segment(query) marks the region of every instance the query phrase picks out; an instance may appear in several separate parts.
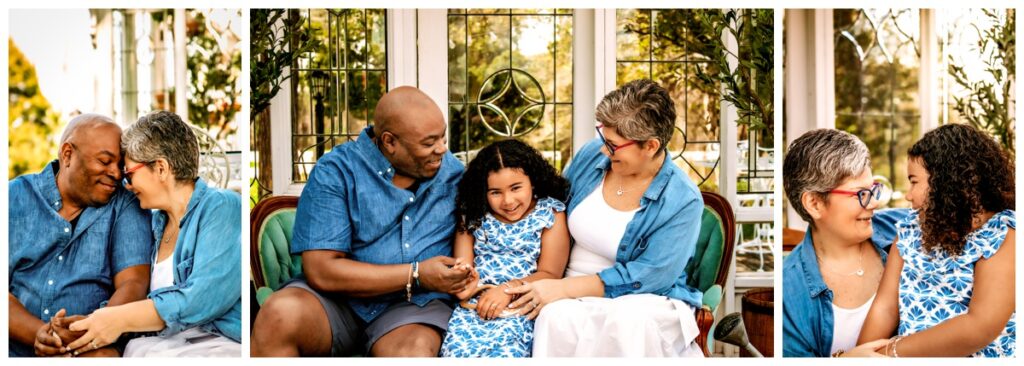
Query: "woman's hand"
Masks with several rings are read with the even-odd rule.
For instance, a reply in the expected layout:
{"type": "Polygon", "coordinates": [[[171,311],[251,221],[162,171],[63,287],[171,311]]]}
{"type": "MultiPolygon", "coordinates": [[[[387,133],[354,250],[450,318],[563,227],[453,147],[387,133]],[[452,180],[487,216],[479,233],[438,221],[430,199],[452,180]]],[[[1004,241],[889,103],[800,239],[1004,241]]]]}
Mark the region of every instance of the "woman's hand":
{"type": "Polygon", "coordinates": [[[879,349],[882,349],[888,345],[891,339],[879,339],[872,341],[860,345],[842,354],[840,357],[888,357],[878,352],[879,349]]]}
{"type": "Polygon", "coordinates": [[[543,279],[530,283],[526,283],[520,286],[505,290],[504,293],[514,295],[518,294],[521,296],[516,300],[507,306],[511,309],[518,309],[521,315],[525,315],[531,320],[536,318],[539,314],[542,308],[548,304],[568,297],[563,285],[562,280],[548,279],[543,279]]]}
{"type": "Polygon", "coordinates": [[[86,318],[72,323],[69,328],[72,331],[85,331],[85,334],[70,344],[66,349],[76,355],[102,348],[116,342],[120,335],[124,332],[124,328],[121,324],[121,317],[113,307],[107,307],[96,310],[86,318]]]}
{"type": "Polygon", "coordinates": [[[481,319],[486,320],[491,320],[497,318],[502,312],[506,310],[509,304],[512,300],[512,296],[500,290],[502,287],[499,286],[486,290],[479,298],[476,309],[481,319]]]}

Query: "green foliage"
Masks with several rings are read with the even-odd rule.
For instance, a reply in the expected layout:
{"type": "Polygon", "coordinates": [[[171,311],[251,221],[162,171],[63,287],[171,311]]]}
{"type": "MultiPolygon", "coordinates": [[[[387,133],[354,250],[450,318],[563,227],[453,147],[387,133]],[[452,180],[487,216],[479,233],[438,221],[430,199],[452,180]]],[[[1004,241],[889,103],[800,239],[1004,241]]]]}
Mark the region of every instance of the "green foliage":
{"type": "Polygon", "coordinates": [[[977,46],[978,54],[988,56],[984,61],[986,72],[992,80],[968,76],[964,66],[957,64],[953,56],[949,57],[949,73],[955,82],[966,90],[966,95],[954,96],[955,104],[954,108],[965,121],[977,128],[989,132],[1012,157],[1015,153],[1014,142],[1014,118],[1009,108],[1014,104],[1013,89],[1015,76],[1015,9],[1006,9],[1006,14],[1000,15],[997,10],[983,9],[983,13],[995,24],[990,28],[982,29],[972,23],[972,29],[980,34],[977,46]]]}
{"type": "Polygon", "coordinates": [[[222,141],[235,134],[237,127],[233,124],[235,115],[240,109],[241,90],[237,84],[241,71],[241,48],[236,46],[229,50],[223,50],[226,35],[215,35],[216,29],[208,29],[205,14],[196,10],[188,10],[187,25],[187,64],[189,85],[188,104],[189,121],[213,134],[216,140],[222,141]]]}
{"type": "Polygon", "coordinates": [[[62,124],[58,113],[54,111],[45,97],[40,91],[34,65],[23,55],[13,41],[9,37],[9,104],[8,123],[9,165],[8,178],[14,178],[23,174],[39,172],[50,161],[56,157],[56,142],[50,138],[60,129],[62,124]]]}
{"type": "Polygon", "coordinates": [[[696,75],[707,83],[717,82],[724,86],[723,100],[736,107],[739,118],[737,124],[748,125],[751,132],[765,130],[766,142],[771,145],[770,137],[774,124],[773,86],[774,80],[774,12],[769,9],[729,10],[699,9],[694,11],[696,22],[692,22],[696,36],[684,38],[689,47],[709,59],[717,72],[709,73],[698,67],[696,75]],[[715,35],[730,34],[738,43],[738,54],[730,51],[721,37],[715,35]],[[730,67],[730,57],[737,63],[736,67],[730,67]]]}
{"type": "Polygon", "coordinates": [[[311,34],[311,30],[303,28],[303,19],[296,13],[281,9],[250,9],[250,89],[251,119],[269,107],[271,99],[280,91],[280,84],[294,75],[293,73],[284,74],[284,69],[291,66],[303,54],[320,46],[311,34]]]}

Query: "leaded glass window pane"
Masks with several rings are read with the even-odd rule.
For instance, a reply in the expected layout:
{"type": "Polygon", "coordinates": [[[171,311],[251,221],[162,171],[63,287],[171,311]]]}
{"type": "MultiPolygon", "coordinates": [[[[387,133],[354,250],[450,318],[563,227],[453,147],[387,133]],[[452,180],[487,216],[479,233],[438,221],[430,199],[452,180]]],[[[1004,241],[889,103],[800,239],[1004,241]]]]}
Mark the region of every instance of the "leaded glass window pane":
{"type": "Polygon", "coordinates": [[[372,123],[374,106],[387,90],[386,20],[385,9],[304,9],[289,11],[289,16],[302,18],[306,28],[310,30],[321,46],[315,51],[302,56],[290,70],[296,75],[292,80],[292,140],[293,162],[292,178],[294,182],[305,182],[316,161],[337,146],[355,139],[365,127],[372,123]]]}
{"type": "Polygon", "coordinates": [[[874,174],[885,176],[894,186],[895,193],[890,205],[904,207],[909,205],[901,193],[907,190],[906,170],[907,150],[920,136],[919,118],[918,83],[921,60],[919,44],[920,19],[918,9],[836,9],[833,13],[835,44],[834,64],[835,68],[836,128],[852,133],[864,141],[870,152],[874,174]]]}
{"type": "Polygon", "coordinates": [[[719,192],[718,181],[721,137],[719,128],[721,101],[720,84],[716,82],[706,82],[697,77],[698,67],[707,73],[717,73],[716,69],[698,49],[694,49],[687,40],[696,37],[693,10],[680,9],[676,10],[621,9],[616,11],[616,84],[621,85],[640,78],[649,78],[666,89],[676,103],[676,131],[668,146],[673,159],[703,191],[719,192]]]}
{"type": "Polygon", "coordinates": [[[479,149],[495,141],[510,138],[521,139],[537,149],[559,170],[568,162],[572,152],[572,11],[549,9],[451,9],[448,14],[449,110],[449,147],[462,161],[469,161],[479,149]]]}

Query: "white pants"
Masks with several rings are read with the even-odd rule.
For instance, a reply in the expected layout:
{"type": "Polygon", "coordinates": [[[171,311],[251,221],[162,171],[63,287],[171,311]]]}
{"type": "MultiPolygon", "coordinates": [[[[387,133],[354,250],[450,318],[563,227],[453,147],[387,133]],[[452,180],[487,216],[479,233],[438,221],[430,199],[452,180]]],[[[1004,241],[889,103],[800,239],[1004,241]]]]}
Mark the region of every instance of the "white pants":
{"type": "Polygon", "coordinates": [[[205,332],[197,328],[192,328],[168,337],[153,336],[131,339],[126,346],[123,357],[241,357],[241,344],[223,336],[205,332]]]}
{"type": "Polygon", "coordinates": [[[612,299],[592,297],[559,300],[544,307],[535,324],[534,357],[558,357],[577,356],[600,357],[703,357],[703,353],[695,341],[700,332],[694,317],[694,309],[681,301],[650,294],[636,294],[612,299]]]}

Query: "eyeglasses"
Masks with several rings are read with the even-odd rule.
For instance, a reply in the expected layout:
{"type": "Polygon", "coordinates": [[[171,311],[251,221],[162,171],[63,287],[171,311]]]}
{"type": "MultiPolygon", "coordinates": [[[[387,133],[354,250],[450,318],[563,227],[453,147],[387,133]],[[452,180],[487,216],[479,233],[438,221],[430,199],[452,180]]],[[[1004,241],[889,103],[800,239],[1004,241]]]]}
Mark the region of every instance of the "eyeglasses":
{"type": "Polygon", "coordinates": [[[127,186],[132,184],[131,176],[134,172],[138,170],[144,166],[148,165],[152,162],[142,162],[131,168],[127,169],[122,172],[123,179],[122,180],[123,185],[127,186]]]}
{"type": "Polygon", "coordinates": [[[831,194],[838,194],[852,196],[856,196],[860,205],[864,208],[866,208],[870,205],[872,200],[876,200],[879,206],[883,205],[888,202],[891,195],[891,189],[881,182],[876,181],[870,188],[857,190],[858,191],[836,190],[827,191],[831,194]]]}
{"type": "Polygon", "coordinates": [[[602,132],[603,124],[598,124],[595,128],[604,145],[608,148],[610,155],[614,155],[616,151],[631,145],[637,144],[638,141],[632,140],[626,143],[619,145],[615,145],[609,142],[605,137],[602,132]]]}

